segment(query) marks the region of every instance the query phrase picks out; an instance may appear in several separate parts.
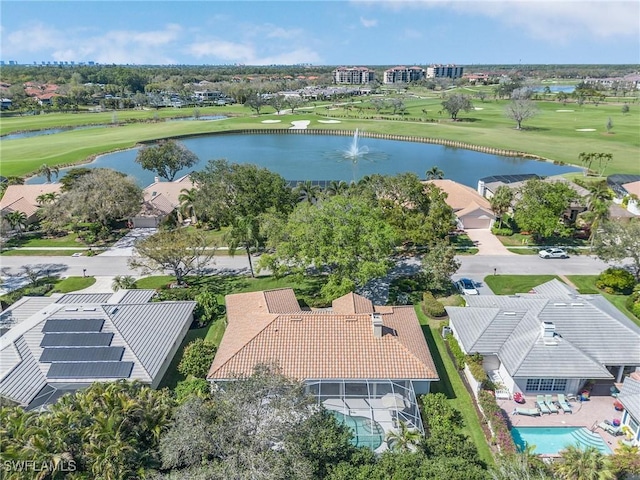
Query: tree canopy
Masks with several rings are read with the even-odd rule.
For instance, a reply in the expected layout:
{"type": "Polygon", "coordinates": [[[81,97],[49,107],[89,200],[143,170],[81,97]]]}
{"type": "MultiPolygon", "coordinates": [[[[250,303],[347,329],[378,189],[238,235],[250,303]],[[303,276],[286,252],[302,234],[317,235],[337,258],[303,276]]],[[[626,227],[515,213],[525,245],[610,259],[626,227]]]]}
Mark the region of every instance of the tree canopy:
{"type": "Polygon", "coordinates": [[[199,161],[199,158],[182,144],[174,140],[161,140],[155,145],[142,147],[137,154],[135,161],[145,169],[154,172],[160,177],[172,182],[179,171],[194,165],[199,161]]]}
{"type": "Polygon", "coordinates": [[[443,109],[449,113],[451,117],[451,119],[456,120],[460,111],[464,111],[466,112],[470,111],[473,107],[471,99],[467,95],[456,93],[449,95],[442,103],[443,109]]]}
{"type": "Polygon", "coordinates": [[[627,259],[631,261],[630,266],[637,280],[640,281],[640,222],[636,219],[631,219],[627,222],[610,220],[603,223],[595,235],[594,250],[597,256],[605,261],[614,261],[621,262],[627,259]]]}
{"type": "Polygon", "coordinates": [[[349,292],[371,280],[385,274],[389,267],[389,257],[392,252],[396,238],[393,230],[384,219],[381,210],[363,199],[340,196],[332,196],[315,205],[304,202],[298,205],[288,219],[281,236],[276,242],[274,254],[264,254],[259,263],[260,268],[270,268],[277,276],[292,271],[303,273],[309,268],[314,267],[328,272],[328,281],[322,291],[326,298],[332,298],[349,292]]]}

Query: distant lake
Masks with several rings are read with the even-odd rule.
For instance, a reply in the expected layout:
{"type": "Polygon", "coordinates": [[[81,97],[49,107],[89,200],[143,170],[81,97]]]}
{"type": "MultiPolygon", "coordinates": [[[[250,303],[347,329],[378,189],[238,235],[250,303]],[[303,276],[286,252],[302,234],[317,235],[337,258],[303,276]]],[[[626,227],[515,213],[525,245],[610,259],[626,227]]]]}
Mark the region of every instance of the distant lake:
{"type": "MultiPolygon", "coordinates": [[[[350,182],[375,173],[392,175],[404,172],[413,172],[423,179],[427,170],[435,165],[444,172],[446,178],[476,188],[478,179],[489,175],[533,173],[543,176],[551,176],[580,170],[576,167],[555,165],[553,163],[487,154],[474,151],[431,144],[366,138],[359,138],[358,148],[369,151],[354,162],[343,155],[352,146],[353,138],[344,136],[289,134],[227,134],[199,136],[180,140],[184,145],[202,160],[192,168],[181,171],[176,178],[195,170],[202,170],[209,159],[226,159],[232,163],[252,163],[278,173],[288,180],[342,180],[350,182]]],[[[143,187],[153,183],[155,174],[142,169],[135,161],[138,148],[98,156],[94,162],[81,166],[92,168],[109,168],[123,172],[136,178],[138,184],[143,187]]],[[[44,183],[45,177],[34,177],[26,183],[44,183]]]]}
{"type": "Polygon", "coordinates": [[[544,85],[546,86],[539,87],[534,89],[535,92],[544,92],[546,87],[547,86],[548,86],[551,93],[558,93],[562,92],[567,93],[573,93],[575,89],[575,85],[544,85]]]}

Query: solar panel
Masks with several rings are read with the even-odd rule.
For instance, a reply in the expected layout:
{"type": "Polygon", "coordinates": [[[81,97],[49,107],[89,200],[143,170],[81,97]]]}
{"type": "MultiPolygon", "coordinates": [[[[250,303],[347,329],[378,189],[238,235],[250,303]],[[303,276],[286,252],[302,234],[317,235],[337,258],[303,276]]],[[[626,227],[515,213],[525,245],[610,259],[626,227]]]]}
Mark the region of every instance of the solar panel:
{"type": "Polygon", "coordinates": [[[100,332],[105,320],[98,318],[92,319],[50,319],[46,321],[43,330],[44,333],[59,332],[100,332]]]}
{"type": "Polygon", "coordinates": [[[45,348],[40,358],[40,362],[46,363],[55,362],[80,362],[103,361],[121,361],[124,351],[124,347],[80,347],[78,348],[45,348]]]}
{"type": "Polygon", "coordinates": [[[52,379],[91,378],[128,378],[131,374],[133,366],[133,362],[83,362],[79,363],[69,362],[60,362],[56,363],[52,363],[46,377],[52,379]]]}
{"type": "Polygon", "coordinates": [[[48,333],[44,335],[40,345],[42,347],[79,347],[83,346],[90,347],[105,346],[105,347],[110,345],[113,337],[113,333],[48,333]]]}

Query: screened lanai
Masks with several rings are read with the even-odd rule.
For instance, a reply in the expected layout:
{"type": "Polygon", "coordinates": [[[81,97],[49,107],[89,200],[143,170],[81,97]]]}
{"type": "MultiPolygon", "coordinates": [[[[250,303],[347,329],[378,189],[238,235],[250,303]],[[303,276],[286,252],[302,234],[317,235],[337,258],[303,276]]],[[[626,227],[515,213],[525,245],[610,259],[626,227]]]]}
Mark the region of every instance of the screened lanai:
{"type": "Polygon", "coordinates": [[[375,450],[383,450],[387,448],[384,440],[388,432],[397,431],[401,420],[409,427],[424,433],[423,425],[421,419],[413,385],[410,380],[335,380],[323,379],[306,381],[307,392],[314,395],[323,406],[354,431],[353,444],[359,446],[368,446],[375,450]]]}

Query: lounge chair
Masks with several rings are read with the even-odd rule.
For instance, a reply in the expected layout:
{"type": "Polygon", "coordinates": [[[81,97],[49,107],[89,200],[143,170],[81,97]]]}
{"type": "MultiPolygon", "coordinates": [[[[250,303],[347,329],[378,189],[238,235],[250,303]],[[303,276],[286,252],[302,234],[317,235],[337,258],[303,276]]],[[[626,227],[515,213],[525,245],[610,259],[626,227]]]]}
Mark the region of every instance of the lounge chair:
{"type": "Polygon", "coordinates": [[[610,434],[614,436],[622,435],[622,431],[620,427],[616,427],[605,421],[598,424],[598,427],[602,429],[610,434]]]}
{"type": "Polygon", "coordinates": [[[545,395],[545,403],[549,409],[551,413],[559,413],[559,411],[554,402],[553,403],[552,395],[545,395]]]}
{"type": "Polygon", "coordinates": [[[543,395],[537,395],[537,398],[536,402],[537,406],[541,413],[551,413],[550,409],[548,407],[545,402],[544,397],[543,395]]]}
{"type": "Polygon", "coordinates": [[[568,402],[567,401],[564,394],[558,394],[558,403],[565,414],[566,413],[572,413],[572,409],[568,402]]]}
{"type": "Polygon", "coordinates": [[[526,408],[516,407],[514,410],[514,415],[538,416],[542,415],[541,414],[540,411],[536,408],[526,408]]]}

